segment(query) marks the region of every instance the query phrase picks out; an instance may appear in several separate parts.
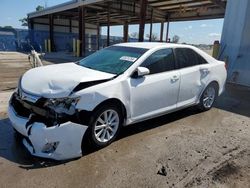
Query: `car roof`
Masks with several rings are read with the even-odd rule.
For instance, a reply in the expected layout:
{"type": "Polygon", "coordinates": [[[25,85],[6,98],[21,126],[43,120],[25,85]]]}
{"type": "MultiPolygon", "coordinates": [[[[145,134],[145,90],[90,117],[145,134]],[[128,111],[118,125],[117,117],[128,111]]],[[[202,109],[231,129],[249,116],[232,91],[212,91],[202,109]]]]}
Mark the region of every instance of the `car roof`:
{"type": "Polygon", "coordinates": [[[155,42],[130,42],[126,43],[122,43],[114,45],[116,46],[133,47],[139,48],[152,49],[160,46],[165,47],[173,48],[174,47],[192,47],[189,45],[177,44],[171,43],[155,42]]]}
{"type": "Polygon", "coordinates": [[[158,42],[129,42],[127,43],[123,43],[113,45],[116,46],[132,47],[137,48],[152,49],[159,47],[174,48],[189,48],[194,50],[198,53],[209,62],[213,62],[215,60],[214,58],[203,51],[199,49],[198,48],[191,45],[181,44],[170,43],[158,42]]]}

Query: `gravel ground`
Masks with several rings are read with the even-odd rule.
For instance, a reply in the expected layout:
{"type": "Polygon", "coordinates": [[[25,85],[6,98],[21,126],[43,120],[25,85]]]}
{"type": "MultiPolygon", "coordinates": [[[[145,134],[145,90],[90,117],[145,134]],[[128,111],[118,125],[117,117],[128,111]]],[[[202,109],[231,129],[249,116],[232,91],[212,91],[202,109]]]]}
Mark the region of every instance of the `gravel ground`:
{"type": "MultiPolygon", "coordinates": [[[[59,162],[33,157],[28,154],[20,144],[15,141],[11,126],[6,114],[6,104],[12,90],[4,90],[8,84],[5,85],[4,79],[8,81],[8,74],[0,74],[1,83],[0,100],[0,187],[105,187],[220,187],[224,188],[243,187],[250,187],[250,93],[248,88],[238,87],[232,85],[228,85],[225,93],[219,98],[215,107],[208,112],[200,113],[195,108],[190,108],[127,127],[123,129],[117,141],[102,150],[95,151],[87,150],[83,157],[75,160],[59,162]]],[[[13,78],[13,88],[17,80],[17,75],[26,70],[26,66],[22,67],[15,75],[14,73],[12,61],[0,60],[0,71],[2,71],[1,67],[10,64],[8,70],[13,78]]],[[[15,64],[14,69],[19,65],[15,64]]]]}

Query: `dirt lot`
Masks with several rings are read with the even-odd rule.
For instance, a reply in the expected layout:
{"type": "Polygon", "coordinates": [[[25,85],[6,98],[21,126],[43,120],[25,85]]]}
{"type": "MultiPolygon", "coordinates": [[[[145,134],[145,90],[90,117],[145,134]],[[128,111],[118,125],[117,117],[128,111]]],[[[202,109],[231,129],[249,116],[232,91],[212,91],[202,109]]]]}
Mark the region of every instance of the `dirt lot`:
{"type": "Polygon", "coordinates": [[[109,146],[99,151],[87,151],[82,158],[70,161],[58,162],[31,157],[20,144],[16,143],[11,126],[6,114],[6,107],[8,98],[16,85],[18,76],[30,67],[24,54],[4,55],[0,54],[0,152],[0,187],[106,187],[220,187],[225,188],[244,187],[250,187],[250,91],[246,88],[228,85],[226,91],[218,100],[216,107],[206,113],[200,113],[193,108],[187,109],[124,128],[118,140],[109,146]]]}

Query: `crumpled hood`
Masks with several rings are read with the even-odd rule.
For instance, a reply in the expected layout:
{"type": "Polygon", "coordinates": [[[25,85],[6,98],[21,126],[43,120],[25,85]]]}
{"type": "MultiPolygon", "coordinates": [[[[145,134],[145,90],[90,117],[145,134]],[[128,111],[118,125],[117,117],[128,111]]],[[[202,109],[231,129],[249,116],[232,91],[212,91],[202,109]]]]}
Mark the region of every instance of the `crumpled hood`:
{"type": "Polygon", "coordinates": [[[35,68],[28,71],[23,75],[21,82],[21,88],[26,92],[34,95],[41,96],[47,98],[58,98],[67,97],[76,86],[80,83],[93,81],[109,79],[115,76],[115,75],[86,68],[78,65],[74,63],[65,63],[63,64],[51,65],[35,68]]]}

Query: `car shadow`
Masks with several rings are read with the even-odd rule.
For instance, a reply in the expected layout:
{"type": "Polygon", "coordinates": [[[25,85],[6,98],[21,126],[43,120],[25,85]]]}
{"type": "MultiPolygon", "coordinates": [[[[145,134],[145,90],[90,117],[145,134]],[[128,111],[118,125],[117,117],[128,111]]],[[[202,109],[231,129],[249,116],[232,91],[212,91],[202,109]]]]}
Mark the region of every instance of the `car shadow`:
{"type": "MultiPolygon", "coordinates": [[[[151,130],[164,125],[169,124],[176,121],[189,116],[195,115],[200,113],[202,112],[195,107],[190,107],[176,112],[175,112],[154,118],[138,123],[123,127],[119,135],[116,139],[116,141],[117,141],[124,138],[138,134],[145,131],[151,130]]],[[[97,151],[99,150],[95,149],[89,145],[88,141],[85,139],[83,145],[84,143],[84,149],[83,156],[85,156],[97,151]]]]}

